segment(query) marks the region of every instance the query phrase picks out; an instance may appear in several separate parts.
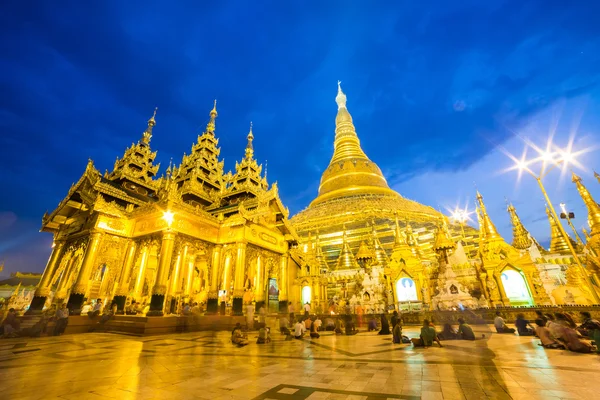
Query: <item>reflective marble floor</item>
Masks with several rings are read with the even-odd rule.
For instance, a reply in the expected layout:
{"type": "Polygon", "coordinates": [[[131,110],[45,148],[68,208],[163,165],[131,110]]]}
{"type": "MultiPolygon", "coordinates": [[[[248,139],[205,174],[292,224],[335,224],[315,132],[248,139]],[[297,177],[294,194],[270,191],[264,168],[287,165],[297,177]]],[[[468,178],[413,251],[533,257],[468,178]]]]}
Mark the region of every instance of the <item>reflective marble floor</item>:
{"type": "MultiPolygon", "coordinates": [[[[515,335],[490,334],[489,327],[477,327],[480,338],[484,332],[487,337],[473,342],[447,341],[444,348],[414,349],[411,344],[393,345],[390,337],[364,332],[354,336],[336,336],[326,331],[318,340],[287,341],[278,333],[272,334],[273,342],[265,345],[255,345],[256,334],[250,333],[251,344],[241,349],[231,345],[228,332],[197,332],[147,337],[94,333],[35,339],[0,339],[0,399],[73,399],[78,400],[107,398],[126,399],[271,399],[287,400],[314,399],[529,399],[598,399],[600,376],[600,356],[576,354],[560,350],[544,350],[535,338],[522,338],[515,335]]],[[[404,333],[410,337],[418,337],[416,328],[405,328],[404,333]]]]}

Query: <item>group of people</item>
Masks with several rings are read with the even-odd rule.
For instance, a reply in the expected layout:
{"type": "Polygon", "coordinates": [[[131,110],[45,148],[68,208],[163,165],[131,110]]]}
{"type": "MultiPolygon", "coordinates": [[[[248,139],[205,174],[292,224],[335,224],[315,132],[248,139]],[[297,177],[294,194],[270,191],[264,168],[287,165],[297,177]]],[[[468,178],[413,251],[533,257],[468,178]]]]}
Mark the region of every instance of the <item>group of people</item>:
{"type": "Polygon", "coordinates": [[[39,319],[32,325],[24,328],[21,327],[21,323],[14,308],[10,308],[5,317],[0,324],[0,338],[30,337],[38,337],[43,334],[58,336],[63,334],[68,324],[69,312],[65,302],[59,306],[54,305],[43,312],[39,315],[39,319]],[[51,331],[48,330],[48,324],[51,322],[55,323],[51,331]]]}
{"type": "Polygon", "coordinates": [[[540,344],[546,348],[553,349],[566,349],[574,352],[583,353],[590,353],[595,352],[600,354],[600,322],[592,318],[589,312],[580,312],[582,323],[578,326],[571,315],[567,313],[544,314],[538,310],[535,322],[535,334],[540,340],[540,344]]]}

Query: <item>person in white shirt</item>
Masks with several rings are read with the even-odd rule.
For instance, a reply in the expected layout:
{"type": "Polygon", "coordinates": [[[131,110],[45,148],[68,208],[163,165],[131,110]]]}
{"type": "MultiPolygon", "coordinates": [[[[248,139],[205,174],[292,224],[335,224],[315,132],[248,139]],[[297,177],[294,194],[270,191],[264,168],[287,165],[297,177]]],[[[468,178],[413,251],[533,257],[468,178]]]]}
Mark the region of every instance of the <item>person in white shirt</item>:
{"type": "Polygon", "coordinates": [[[501,313],[498,311],[494,320],[494,325],[498,333],[514,333],[516,329],[510,328],[506,325],[505,320],[501,317],[501,313]]]}
{"type": "Polygon", "coordinates": [[[301,339],[306,329],[303,323],[299,321],[294,325],[294,337],[297,339],[301,339]]]}
{"type": "Polygon", "coordinates": [[[321,326],[322,326],[322,322],[318,316],[317,317],[313,323],[315,327],[315,330],[319,331],[321,326]]]}
{"type": "Polygon", "coordinates": [[[304,306],[305,316],[308,316],[310,314],[311,308],[310,304],[307,301],[304,306]]]}

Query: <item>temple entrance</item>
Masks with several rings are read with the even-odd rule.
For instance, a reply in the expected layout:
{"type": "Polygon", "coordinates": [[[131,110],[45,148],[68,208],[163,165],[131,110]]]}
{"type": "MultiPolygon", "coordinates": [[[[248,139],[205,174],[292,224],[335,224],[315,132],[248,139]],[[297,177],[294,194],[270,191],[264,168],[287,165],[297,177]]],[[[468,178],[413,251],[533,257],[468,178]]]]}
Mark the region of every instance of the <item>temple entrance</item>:
{"type": "Polygon", "coordinates": [[[418,301],[416,285],[413,279],[405,277],[398,280],[396,284],[396,289],[397,301],[400,302],[414,301],[418,301]]]}
{"type": "Polygon", "coordinates": [[[506,294],[512,306],[533,305],[533,300],[531,297],[526,281],[520,272],[511,269],[507,269],[501,273],[501,280],[506,294]]]}
{"type": "Polygon", "coordinates": [[[304,286],[302,289],[302,305],[306,304],[307,303],[311,304],[311,287],[309,286],[304,286]]]}
{"type": "Polygon", "coordinates": [[[277,313],[279,310],[279,292],[277,280],[276,278],[270,278],[269,280],[267,297],[268,301],[268,305],[267,308],[270,313],[277,313]]]}

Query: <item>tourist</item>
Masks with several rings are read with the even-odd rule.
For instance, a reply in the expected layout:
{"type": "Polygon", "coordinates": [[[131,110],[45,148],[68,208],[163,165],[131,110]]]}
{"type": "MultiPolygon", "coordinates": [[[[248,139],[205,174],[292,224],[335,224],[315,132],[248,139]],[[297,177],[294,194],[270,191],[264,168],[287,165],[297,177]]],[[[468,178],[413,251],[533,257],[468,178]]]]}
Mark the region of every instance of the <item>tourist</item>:
{"type": "Polygon", "coordinates": [[[535,329],[536,335],[540,340],[543,347],[551,349],[561,349],[566,347],[553,338],[550,331],[548,327],[546,327],[547,322],[548,321],[540,318],[535,320],[536,325],[537,325],[535,329]]]}
{"type": "MultiPolygon", "coordinates": [[[[443,327],[443,328],[442,332],[438,334],[438,337],[442,340],[455,340],[459,338],[457,331],[448,323],[445,323],[443,327]]],[[[459,319],[459,324],[461,320],[462,319],[459,319]]]]}
{"type": "Polygon", "coordinates": [[[315,325],[316,332],[321,330],[322,322],[318,315],[317,314],[315,321],[314,319],[313,325],[315,325]]]}
{"type": "Polygon", "coordinates": [[[467,324],[463,318],[459,318],[458,321],[459,325],[458,328],[457,337],[463,340],[475,340],[475,335],[472,328],[467,324]]]}
{"type": "Polygon", "coordinates": [[[311,339],[315,339],[320,337],[320,335],[317,330],[318,329],[317,325],[313,322],[310,326],[310,335],[311,339]]]}
{"type": "Polygon", "coordinates": [[[87,313],[90,318],[94,318],[96,317],[102,313],[103,306],[102,305],[102,300],[99,298],[98,298],[91,311],[87,313]]]}
{"type": "Polygon", "coordinates": [[[519,313],[516,318],[515,325],[517,329],[519,336],[533,336],[534,334],[534,329],[531,325],[529,320],[526,320],[523,314],[519,313]]]}
{"type": "Polygon", "coordinates": [[[88,315],[91,310],[92,312],[92,304],[89,302],[85,302],[82,308],[80,316],[81,315],[88,315]]]}
{"type": "Polygon", "coordinates": [[[302,339],[303,335],[306,330],[304,325],[299,319],[294,326],[294,338],[297,339],[302,339]]]}
{"type": "Polygon", "coordinates": [[[263,344],[268,343],[271,341],[270,334],[270,329],[267,327],[261,327],[259,330],[258,338],[256,343],[259,344],[263,344]]]}
{"type": "Polygon", "coordinates": [[[10,308],[8,313],[2,323],[3,333],[2,337],[4,338],[17,337],[20,329],[20,321],[18,320],[16,312],[14,308],[10,308]]]}
{"type": "Polygon", "coordinates": [[[380,335],[384,335],[391,334],[390,329],[390,327],[387,318],[385,314],[381,314],[381,319],[380,317],[381,323],[381,328],[379,332],[377,333],[380,335]]]}
{"type": "Polygon", "coordinates": [[[436,332],[434,328],[430,326],[430,321],[426,319],[423,322],[423,326],[421,327],[421,331],[420,338],[416,339],[416,338],[412,340],[415,347],[424,347],[426,348],[432,346],[434,341],[438,343],[440,347],[444,347],[440,342],[436,332]]]}
{"type": "Polygon", "coordinates": [[[578,330],[582,335],[594,340],[596,346],[596,350],[600,355],[600,323],[597,319],[592,319],[590,312],[584,311],[579,313],[582,316],[583,320],[582,324],[578,328],[578,330]]]}
{"type": "Polygon", "coordinates": [[[515,329],[511,328],[507,326],[499,311],[496,311],[496,316],[494,320],[494,325],[498,333],[515,333],[515,329]]]}
{"type": "Polygon", "coordinates": [[[249,342],[244,335],[242,331],[240,323],[236,323],[236,324],[232,332],[232,336],[231,339],[232,343],[237,345],[238,347],[242,347],[249,344],[249,342]]]}
{"type": "Polygon", "coordinates": [[[279,326],[281,334],[285,334],[285,335],[289,334],[289,330],[288,328],[289,324],[289,320],[284,316],[282,316],[279,320],[279,326]]]}
{"type": "Polygon", "coordinates": [[[402,342],[402,327],[397,318],[392,329],[393,341],[394,344],[401,344],[402,342]]]}
{"type": "Polygon", "coordinates": [[[54,336],[58,336],[63,334],[65,330],[68,323],[69,311],[65,304],[67,303],[63,303],[61,307],[57,311],[55,315],[55,325],[53,333],[54,336]]]}
{"type": "Polygon", "coordinates": [[[307,316],[310,314],[311,308],[310,304],[307,301],[304,306],[304,315],[307,316]]]}

